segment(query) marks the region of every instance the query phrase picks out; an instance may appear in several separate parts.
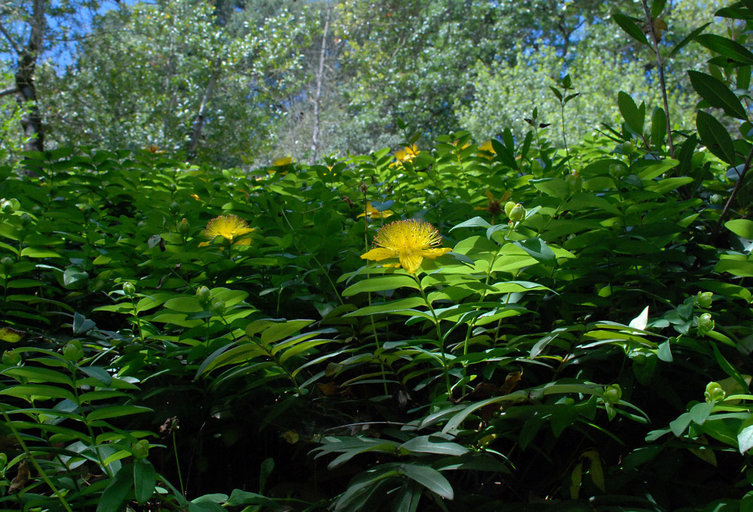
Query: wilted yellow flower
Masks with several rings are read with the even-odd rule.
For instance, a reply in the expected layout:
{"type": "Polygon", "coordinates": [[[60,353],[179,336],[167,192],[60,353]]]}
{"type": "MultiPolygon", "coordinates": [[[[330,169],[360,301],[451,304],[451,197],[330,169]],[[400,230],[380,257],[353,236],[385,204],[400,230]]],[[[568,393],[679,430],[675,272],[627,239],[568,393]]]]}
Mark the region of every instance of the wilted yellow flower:
{"type": "Polygon", "coordinates": [[[395,152],[396,159],[400,162],[412,162],[420,152],[416,144],[412,144],[414,145],[407,146],[395,152]]]}
{"type": "MultiPolygon", "coordinates": [[[[201,232],[203,236],[212,240],[219,236],[227,240],[233,245],[250,245],[250,239],[243,236],[255,231],[249,227],[246,221],[235,215],[221,215],[210,220],[207,225],[206,229],[201,232]]],[[[200,246],[208,245],[208,242],[202,242],[200,246]]]]}
{"type": "Polygon", "coordinates": [[[451,248],[436,247],[441,244],[442,238],[438,231],[430,223],[413,219],[396,221],[384,226],[378,231],[374,241],[376,247],[362,255],[362,259],[380,261],[391,258],[398,258],[400,266],[410,273],[415,273],[421,265],[423,258],[433,259],[450,252],[451,248]]]}
{"type": "Polygon", "coordinates": [[[507,200],[511,195],[511,191],[506,191],[501,198],[497,199],[488,189],[485,193],[488,200],[487,206],[478,206],[473,208],[476,210],[482,210],[486,211],[492,215],[492,221],[504,211],[504,207],[502,206],[502,202],[507,200]]]}
{"type": "Polygon", "coordinates": [[[191,196],[190,197],[198,201],[201,201],[200,197],[197,194],[193,193],[189,195],[191,196]]]}
{"type": "Polygon", "coordinates": [[[385,219],[393,215],[394,213],[393,211],[388,209],[381,211],[378,210],[372,206],[371,202],[368,202],[366,206],[366,212],[358,215],[357,218],[367,216],[370,218],[380,218],[385,219]]]}

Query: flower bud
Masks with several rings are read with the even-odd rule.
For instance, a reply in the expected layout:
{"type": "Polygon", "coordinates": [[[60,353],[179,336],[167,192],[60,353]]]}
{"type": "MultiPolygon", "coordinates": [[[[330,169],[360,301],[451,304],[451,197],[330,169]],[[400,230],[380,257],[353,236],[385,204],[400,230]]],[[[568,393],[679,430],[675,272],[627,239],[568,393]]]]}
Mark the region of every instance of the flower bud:
{"type": "Polygon", "coordinates": [[[717,382],[712,381],[707,384],[704,395],[707,403],[712,403],[721,401],[725,399],[726,393],[721,385],[717,382]]]}
{"type": "Polygon", "coordinates": [[[124,282],[122,288],[125,296],[129,297],[133,297],[135,293],[135,286],[133,283],[129,282],[124,282]]]}
{"type": "Polygon", "coordinates": [[[22,227],[26,227],[28,226],[32,223],[33,219],[28,213],[23,213],[20,218],[22,227]]]}
{"type": "Polygon", "coordinates": [[[605,402],[610,404],[614,404],[620,401],[622,397],[622,392],[621,388],[619,384],[612,384],[605,387],[603,393],[603,398],[605,402]]]}
{"type": "Polygon", "coordinates": [[[712,194],[709,199],[710,203],[713,204],[721,204],[723,201],[723,197],[719,194],[712,194]]]}
{"type": "Polygon", "coordinates": [[[16,209],[14,204],[11,200],[5,199],[0,199],[0,210],[4,213],[13,213],[16,209]]]}
{"type": "Polygon", "coordinates": [[[697,325],[699,335],[704,335],[713,330],[715,326],[715,323],[710,313],[704,313],[697,318],[697,325]]]}
{"type": "Polygon", "coordinates": [[[131,449],[132,454],[135,459],[145,459],[148,457],[149,449],[149,443],[146,439],[142,439],[132,444],[131,449]]]}
{"type": "Polygon", "coordinates": [[[510,221],[517,222],[522,220],[525,218],[526,210],[521,203],[517,203],[512,209],[509,214],[510,221]]]}
{"type": "Polygon", "coordinates": [[[188,235],[190,231],[190,225],[187,219],[184,216],[178,224],[177,229],[178,227],[178,232],[184,237],[188,235]]]}
{"type": "Polygon", "coordinates": [[[505,214],[506,214],[509,219],[509,217],[511,212],[514,208],[516,205],[516,203],[512,201],[507,201],[504,207],[505,214]]]}
{"type": "Polygon", "coordinates": [[[198,297],[200,304],[204,307],[208,306],[210,302],[211,297],[211,293],[208,287],[204,286],[200,286],[196,292],[196,296],[198,297]]]}
{"type": "Polygon", "coordinates": [[[225,306],[225,301],[216,297],[211,303],[209,308],[212,313],[217,316],[221,316],[225,311],[226,307],[225,306]]]}
{"type": "Polygon", "coordinates": [[[713,297],[713,292],[698,292],[696,299],[696,304],[700,307],[706,309],[710,307],[712,303],[713,297]]]}

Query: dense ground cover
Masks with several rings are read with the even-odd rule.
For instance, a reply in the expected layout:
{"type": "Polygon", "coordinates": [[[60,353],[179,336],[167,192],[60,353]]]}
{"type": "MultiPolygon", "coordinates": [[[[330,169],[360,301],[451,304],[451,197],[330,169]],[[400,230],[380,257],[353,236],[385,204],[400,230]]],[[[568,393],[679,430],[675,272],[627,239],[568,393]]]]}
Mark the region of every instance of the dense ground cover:
{"type": "MultiPolygon", "coordinates": [[[[753,221],[746,219],[752,194],[745,178],[753,154],[747,111],[735,92],[748,88],[753,54],[730,39],[714,36],[700,41],[718,54],[709,74],[694,71],[689,77],[702,98],[695,133],[667,133],[664,110],[649,113],[624,92],[617,97],[624,123],[558,151],[533,113],[528,134],[517,140],[510,132],[481,146],[464,132],[439,137],[431,148],[414,146],[306,165],[286,159],[253,172],[193,165],[153,148],[135,152],[75,148],[28,154],[20,166],[0,168],[0,350],[0,506],[1,510],[133,511],[324,510],[750,510],[753,504],[749,450],[753,447],[751,296],[753,221]]],[[[724,15],[752,20],[751,7],[742,2],[724,15]]],[[[564,109],[568,79],[557,93],[564,109]]],[[[620,22],[636,38],[632,20],[620,22]]]]}

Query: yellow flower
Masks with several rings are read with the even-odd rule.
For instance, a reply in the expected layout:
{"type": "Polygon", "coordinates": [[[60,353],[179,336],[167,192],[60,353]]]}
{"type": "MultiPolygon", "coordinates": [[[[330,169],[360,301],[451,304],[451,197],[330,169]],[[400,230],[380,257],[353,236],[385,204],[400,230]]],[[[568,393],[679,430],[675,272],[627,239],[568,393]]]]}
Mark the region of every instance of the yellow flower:
{"type": "Polygon", "coordinates": [[[357,218],[367,216],[370,218],[380,218],[385,219],[393,215],[393,211],[388,209],[381,211],[378,210],[372,206],[371,202],[368,202],[366,208],[366,212],[358,215],[357,218]]]}
{"type": "Polygon", "coordinates": [[[438,231],[430,223],[413,219],[396,221],[384,226],[378,231],[374,241],[376,247],[362,255],[362,259],[378,261],[391,258],[399,258],[399,266],[411,273],[415,273],[421,265],[423,258],[433,259],[450,252],[451,248],[436,247],[441,244],[442,238],[438,231]]]}
{"type": "Polygon", "coordinates": [[[277,167],[281,167],[289,165],[293,162],[293,158],[290,156],[286,156],[277,159],[272,162],[272,166],[277,167]]]}
{"type": "Polygon", "coordinates": [[[396,159],[400,162],[412,162],[415,158],[420,152],[416,144],[412,144],[414,145],[407,146],[395,152],[396,159]]]}
{"type": "MultiPolygon", "coordinates": [[[[222,215],[210,220],[207,225],[206,229],[201,232],[203,236],[212,240],[219,236],[227,240],[233,245],[250,245],[250,239],[243,236],[254,231],[244,220],[235,215],[222,215]]],[[[202,242],[200,246],[210,245],[206,242],[202,242]]]]}

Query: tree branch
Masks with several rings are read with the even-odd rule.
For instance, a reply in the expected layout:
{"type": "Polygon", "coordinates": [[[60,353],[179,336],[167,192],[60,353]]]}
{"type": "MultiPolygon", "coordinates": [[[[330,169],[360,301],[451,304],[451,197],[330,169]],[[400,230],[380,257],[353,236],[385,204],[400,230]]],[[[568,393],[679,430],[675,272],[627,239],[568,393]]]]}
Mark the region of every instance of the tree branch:
{"type": "Polygon", "coordinates": [[[21,55],[21,51],[16,42],[12,39],[10,35],[6,30],[2,23],[0,23],[0,34],[2,34],[8,41],[17,55],[21,55]]]}
{"type": "Polygon", "coordinates": [[[19,92],[18,91],[17,87],[14,86],[3,90],[0,90],[0,97],[1,97],[19,92]]]}

